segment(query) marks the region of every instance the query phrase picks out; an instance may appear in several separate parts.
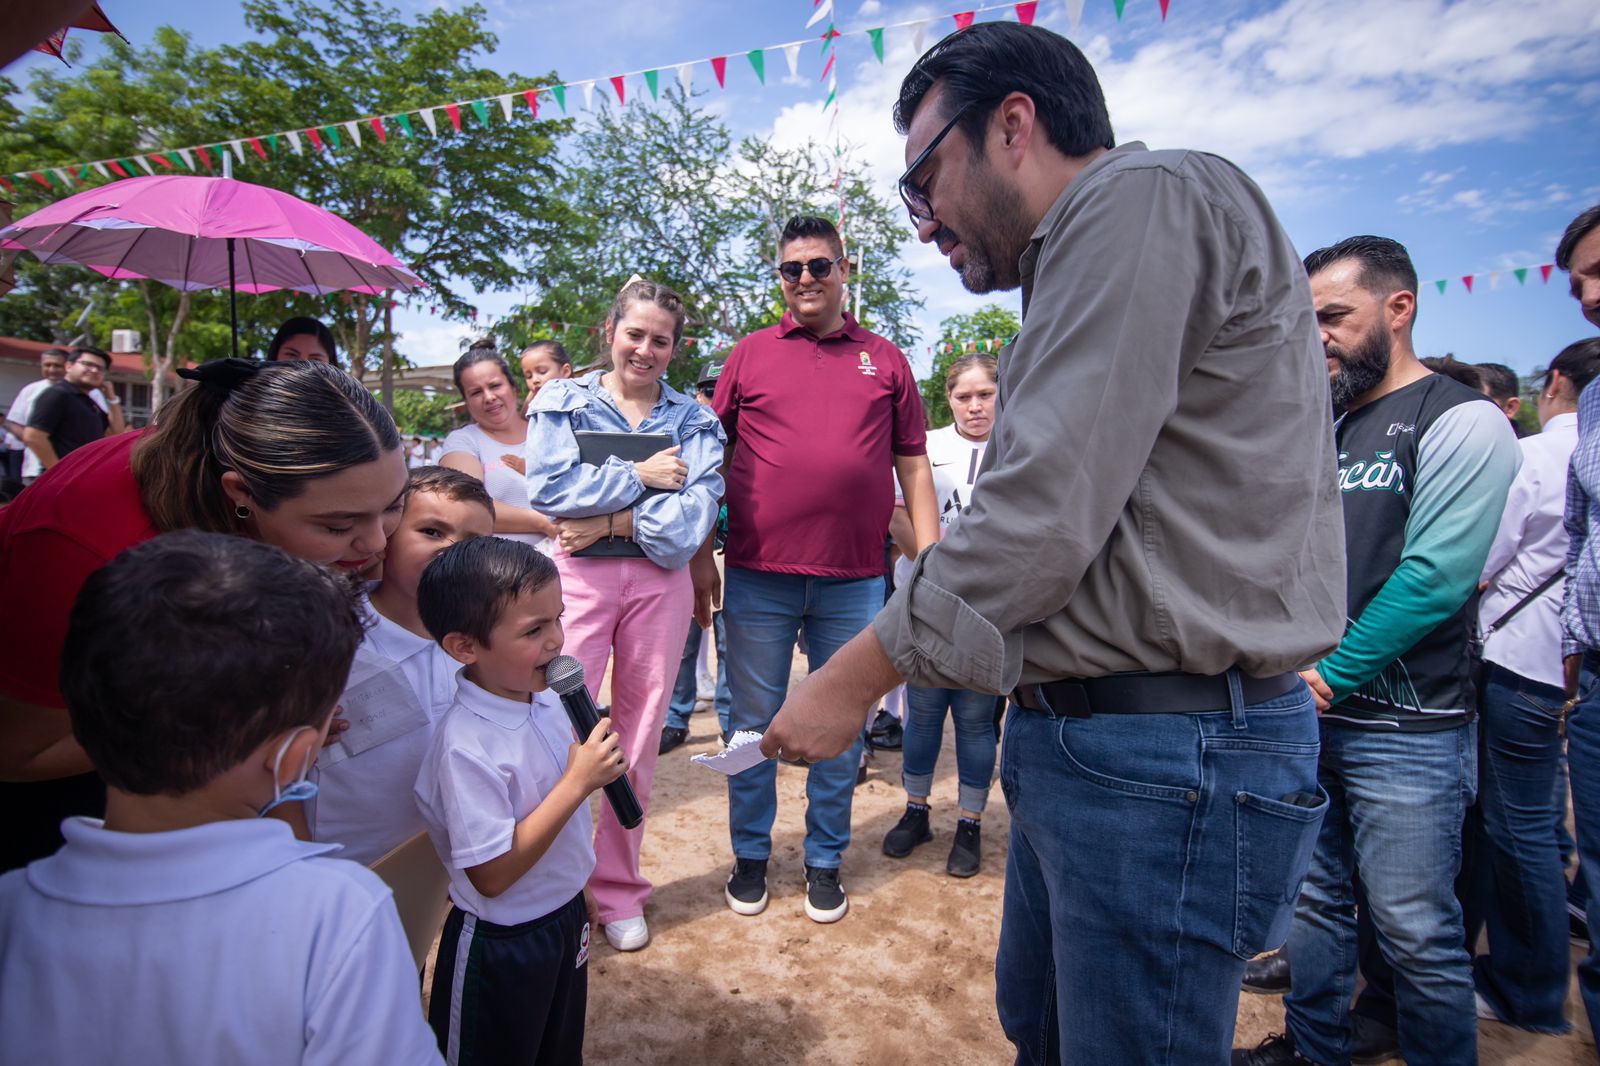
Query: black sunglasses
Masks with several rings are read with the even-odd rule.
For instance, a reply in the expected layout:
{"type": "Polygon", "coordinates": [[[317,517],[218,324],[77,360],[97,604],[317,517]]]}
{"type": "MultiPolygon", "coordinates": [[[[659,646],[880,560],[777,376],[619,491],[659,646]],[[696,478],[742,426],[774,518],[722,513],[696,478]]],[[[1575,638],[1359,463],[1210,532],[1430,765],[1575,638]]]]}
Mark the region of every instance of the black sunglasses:
{"type": "Polygon", "coordinates": [[[960,107],[952,117],[907,168],[898,181],[898,189],[903,202],[907,208],[914,227],[920,225],[923,220],[933,220],[933,212],[927,192],[912,178],[927,162],[938,147],[968,110],[981,101],[971,100],[960,107]]]}
{"type": "Polygon", "coordinates": [[[698,394],[703,397],[710,398],[714,396],[715,390],[715,385],[701,385],[697,387],[698,394]]]}
{"type": "Polygon", "coordinates": [[[803,271],[809,271],[814,280],[823,280],[829,277],[834,266],[843,261],[846,256],[842,255],[833,259],[818,257],[803,263],[799,261],[787,261],[780,263],[776,270],[783,278],[791,283],[797,283],[801,280],[803,271]]]}

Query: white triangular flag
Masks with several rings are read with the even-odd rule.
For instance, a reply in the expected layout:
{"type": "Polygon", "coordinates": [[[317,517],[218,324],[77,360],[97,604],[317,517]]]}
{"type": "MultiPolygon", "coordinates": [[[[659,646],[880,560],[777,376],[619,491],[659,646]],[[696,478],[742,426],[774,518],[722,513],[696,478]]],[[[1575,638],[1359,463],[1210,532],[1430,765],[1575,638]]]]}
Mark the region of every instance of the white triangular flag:
{"type": "Polygon", "coordinates": [[[801,45],[797,43],[785,46],[783,50],[791,78],[797,76],[797,66],[801,45]]]}
{"type": "Polygon", "coordinates": [[[924,21],[915,24],[914,28],[913,51],[914,55],[920,56],[924,53],[927,29],[928,22],[924,21]]]}
{"type": "Polygon", "coordinates": [[[424,108],[419,112],[422,118],[429,131],[430,135],[437,136],[437,127],[434,109],[430,108],[424,108]]]}
{"type": "Polygon", "coordinates": [[[241,164],[245,162],[240,139],[229,142],[229,146],[232,150],[236,158],[236,161],[241,164]]]}
{"type": "Polygon", "coordinates": [[[513,106],[511,94],[506,94],[499,97],[499,101],[506,121],[509,122],[513,119],[513,106]]]}
{"type": "Polygon", "coordinates": [[[356,147],[361,146],[361,134],[355,121],[347,121],[343,124],[350,135],[356,147]]]}
{"type": "Polygon", "coordinates": [[[581,83],[581,87],[583,91],[586,110],[592,110],[595,87],[594,80],[589,80],[581,83]]]}
{"type": "Polygon", "coordinates": [[[103,178],[110,178],[110,173],[103,163],[97,163],[92,164],[94,170],[103,178]]]}
{"type": "Polygon", "coordinates": [[[1067,6],[1069,14],[1071,31],[1076,32],[1081,22],[1082,15],[1085,4],[1085,0],[1067,0],[1067,6]]]}
{"type": "Polygon", "coordinates": [[[154,172],[149,163],[146,157],[141,155],[134,157],[136,161],[146,173],[153,176],[154,172]]]}
{"type": "Polygon", "coordinates": [[[814,26],[824,18],[831,14],[833,10],[833,0],[823,0],[823,2],[817,7],[807,23],[805,27],[810,28],[814,26]]]}
{"type": "Polygon", "coordinates": [[[287,135],[292,150],[297,156],[303,154],[302,143],[298,131],[287,131],[287,135]]]}
{"type": "Polygon", "coordinates": [[[677,69],[680,83],[686,96],[692,95],[692,86],[693,64],[682,64],[677,69]]]}
{"type": "Polygon", "coordinates": [[[57,167],[51,170],[59,179],[63,187],[71,188],[73,182],[65,169],[57,167]]]}
{"type": "Polygon", "coordinates": [[[188,169],[194,171],[194,164],[191,149],[178,149],[180,155],[188,169]]]}

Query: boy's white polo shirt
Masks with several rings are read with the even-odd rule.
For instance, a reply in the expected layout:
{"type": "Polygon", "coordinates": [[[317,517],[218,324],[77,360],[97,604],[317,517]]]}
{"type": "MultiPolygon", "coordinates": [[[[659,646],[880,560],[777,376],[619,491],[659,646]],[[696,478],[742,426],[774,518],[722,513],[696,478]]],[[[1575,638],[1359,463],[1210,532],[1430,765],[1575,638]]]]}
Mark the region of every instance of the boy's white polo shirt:
{"type": "Polygon", "coordinates": [[[495,696],[467,679],[464,670],[458,673],[456,700],[438,724],[416,782],[416,795],[435,848],[451,875],[450,898],[463,910],[497,925],[515,925],[539,918],[565,905],[584,888],[595,866],[590,812],[585,803],[562,828],[552,845],[527,874],[496,898],[483,897],[463,871],[509,852],[516,824],[540,804],[564,773],[574,733],[557,697],[552,692],[536,693],[531,704],[495,696]]]}
{"type": "Polygon", "coordinates": [[[412,792],[435,725],[454,699],[458,664],[432,640],[413,633],[378,613],[367,601],[366,608],[374,620],[357,651],[340,706],[351,728],[320,753],[314,772],[319,786],[318,796],[306,804],[306,815],[315,839],[344,845],[340,856],[368,865],[426,828],[412,792]]]}
{"type": "Polygon", "coordinates": [[[286,824],[275,819],[226,821],[166,833],[109,832],[98,819],[74,818],[62,823],[66,844],[54,855],[0,877],[0,1061],[117,1064],[249,1063],[253,1066],[372,1063],[435,1064],[442,1061],[420,1007],[416,971],[389,890],[370,870],[326,855],[333,846],[297,841],[286,824]]]}

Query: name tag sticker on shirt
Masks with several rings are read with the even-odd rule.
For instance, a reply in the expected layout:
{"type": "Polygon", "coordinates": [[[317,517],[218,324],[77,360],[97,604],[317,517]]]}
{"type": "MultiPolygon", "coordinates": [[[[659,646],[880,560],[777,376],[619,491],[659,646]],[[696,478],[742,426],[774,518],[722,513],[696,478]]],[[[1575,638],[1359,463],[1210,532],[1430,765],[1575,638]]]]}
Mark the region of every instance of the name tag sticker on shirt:
{"type": "Polygon", "coordinates": [[[392,663],[367,660],[358,652],[341,703],[342,715],[350,726],[337,742],[324,748],[318,760],[325,765],[332,765],[428,724],[429,719],[404,674],[392,663]]]}

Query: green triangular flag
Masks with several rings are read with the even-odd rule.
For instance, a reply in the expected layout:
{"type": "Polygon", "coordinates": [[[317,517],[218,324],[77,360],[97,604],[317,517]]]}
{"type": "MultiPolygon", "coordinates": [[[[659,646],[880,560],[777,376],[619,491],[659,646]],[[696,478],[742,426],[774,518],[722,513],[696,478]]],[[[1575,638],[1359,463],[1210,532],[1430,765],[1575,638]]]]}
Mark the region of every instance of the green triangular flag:
{"type": "Polygon", "coordinates": [[[403,113],[392,116],[392,121],[397,122],[408,138],[414,138],[415,134],[412,128],[409,113],[403,113]]]}
{"type": "Polygon", "coordinates": [[[340,149],[342,146],[337,125],[330,125],[323,128],[325,139],[335,149],[340,149]]]}
{"type": "Polygon", "coordinates": [[[1126,0],[1114,0],[1115,13],[1118,19],[1121,20],[1123,16],[1126,0]]]}
{"type": "Polygon", "coordinates": [[[181,155],[177,151],[167,152],[167,159],[174,164],[174,168],[181,165],[192,171],[194,168],[192,162],[185,161],[181,155]]]}
{"type": "Polygon", "coordinates": [[[649,90],[653,99],[658,99],[658,92],[659,72],[656,70],[646,70],[644,76],[649,90]]]}
{"type": "Polygon", "coordinates": [[[489,126],[488,108],[485,101],[481,100],[475,100],[471,102],[471,106],[474,112],[485,127],[489,126]]]}
{"type": "MultiPolygon", "coordinates": [[[[54,169],[49,169],[44,172],[46,176],[52,184],[60,186],[65,185],[54,169]]],[[[131,165],[124,169],[132,170],[131,165]]]]}
{"type": "Polygon", "coordinates": [[[869,29],[867,32],[873,48],[876,57],[881,65],[884,61],[884,28],[878,28],[876,29],[869,29]]]}
{"type": "Polygon", "coordinates": [[[1445,292],[1447,284],[1447,279],[1442,279],[1435,282],[1439,292],[1441,295],[1445,292]]]}
{"type": "Polygon", "coordinates": [[[1528,272],[1528,268],[1518,268],[1513,271],[1519,282],[1519,285],[1525,283],[1528,272]]]}
{"type": "Polygon", "coordinates": [[[77,171],[77,179],[81,182],[87,180],[90,170],[89,164],[85,164],[77,171]]]}
{"type": "Polygon", "coordinates": [[[557,100],[562,112],[566,113],[567,109],[565,104],[566,86],[561,84],[552,86],[551,91],[557,100]]]}
{"type": "Polygon", "coordinates": [[[836,89],[831,91],[824,103],[824,110],[826,111],[835,101],[837,91],[836,89]]]}
{"type": "Polygon", "coordinates": [[[764,85],[765,81],[764,70],[764,52],[760,49],[755,49],[746,54],[760,82],[764,85]]]}
{"type": "Polygon", "coordinates": [[[277,134],[272,134],[267,136],[267,141],[270,155],[275,157],[277,155],[279,138],[277,134]]]}
{"type": "MultiPolygon", "coordinates": [[[[130,175],[136,175],[138,171],[131,157],[119,160],[120,164],[128,171],[130,175]]],[[[219,155],[227,149],[213,149],[218,151],[219,155]]]]}

